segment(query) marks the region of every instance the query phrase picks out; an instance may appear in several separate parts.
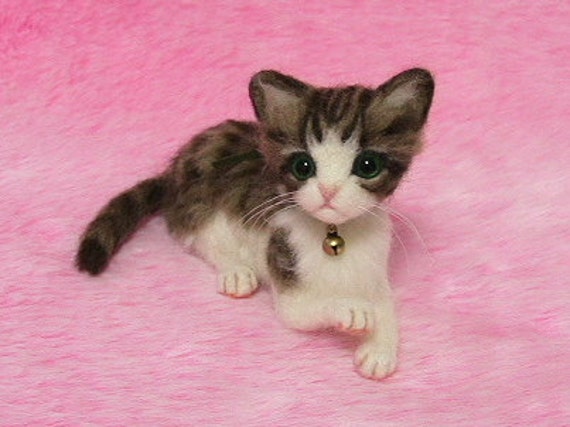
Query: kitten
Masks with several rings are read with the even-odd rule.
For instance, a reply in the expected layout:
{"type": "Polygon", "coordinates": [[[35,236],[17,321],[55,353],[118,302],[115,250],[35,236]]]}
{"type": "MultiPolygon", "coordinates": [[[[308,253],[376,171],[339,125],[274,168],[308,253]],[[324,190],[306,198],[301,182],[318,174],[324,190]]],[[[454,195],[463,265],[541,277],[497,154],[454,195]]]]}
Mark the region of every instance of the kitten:
{"type": "Polygon", "coordinates": [[[130,237],[145,218],[159,212],[164,216],[171,234],[219,269],[219,293],[238,298],[250,296],[263,281],[272,285],[277,312],[287,325],[302,331],[329,327],[364,336],[354,360],[358,371],[365,377],[380,379],[392,373],[396,366],[398,331],[393,300],[388,282],[387,263],[391,236],[389,217],[378,204],[392,194],[421,146],[421,134],[432,100],[434,83],[428,71],[412,68],[394,77],[376,89],[354,86],[331,88],[317,88],[275,71],[262,71],[253,76],[249,89],[258,122],[227,121],[196,136],[179,153],[165,173],[140,183],[112,199],[89,225],[82,238],[76,261],[77,268],[93,275],[101,273],[122,244],[130,237]]]}

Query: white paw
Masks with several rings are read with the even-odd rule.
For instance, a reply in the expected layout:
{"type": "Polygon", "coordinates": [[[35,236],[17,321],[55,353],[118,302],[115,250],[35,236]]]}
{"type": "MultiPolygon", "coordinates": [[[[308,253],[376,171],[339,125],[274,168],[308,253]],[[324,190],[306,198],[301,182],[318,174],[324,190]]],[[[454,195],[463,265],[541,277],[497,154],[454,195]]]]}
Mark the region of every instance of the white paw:
{"type": "Polygon", "coordinates": [[[374,342],[368,342],[361,345],[357,350],[354,359],[355,366],[360,374],[367,378],[379,380],[384,378],[391,374],[395,371],[397,363],[397,344],[392,342],[381,344],[374,342]]]}
{"type": "Polygon", "coordinates": [[[365,301],[353,300],[341,300],[343,301],[338,301],[333,309],[333,319],[336,324],[334,326],[341,331],[359,335],[367,333],[374,329],[375,321],[375,316],[373,306],[365,301]]]}
{"type": "Polygon", "coordinates": [[[225,295],[236,298],[241,298],[248,297],[256,291],[259,285],[258,281],[254,273],[251,269],[244,268],[220,274],[218,279],[219,285],[219,292],[225,295]]]}

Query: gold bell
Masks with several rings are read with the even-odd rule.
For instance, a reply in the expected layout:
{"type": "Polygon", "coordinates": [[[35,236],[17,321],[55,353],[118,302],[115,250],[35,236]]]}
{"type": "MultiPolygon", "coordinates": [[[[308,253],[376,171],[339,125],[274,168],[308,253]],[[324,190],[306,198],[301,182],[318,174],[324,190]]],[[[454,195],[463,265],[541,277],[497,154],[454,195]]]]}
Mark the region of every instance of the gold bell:
{"type": "Polygon", "coordinates": [[[344,252],[345,246],[345,242],[343,238],[338,235],[337,227],[333,224],[328,226],[327,235],[323,242],[322,246],[325,253],[331,256],[336,256],[340,255],[344,252]]]}

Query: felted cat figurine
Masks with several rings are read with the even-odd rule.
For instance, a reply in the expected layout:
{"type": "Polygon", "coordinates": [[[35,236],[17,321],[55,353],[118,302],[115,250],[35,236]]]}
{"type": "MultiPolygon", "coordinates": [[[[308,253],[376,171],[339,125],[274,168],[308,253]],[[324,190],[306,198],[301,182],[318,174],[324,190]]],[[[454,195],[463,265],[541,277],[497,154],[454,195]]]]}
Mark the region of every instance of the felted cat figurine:
{"type": "Polygon", "coordinates": [[[380,379],[393,372],[397,361],[398,331],[393,299],[387,277],[387,264],[391,235],[390,218],[380,203],[392,194],[421,146],[421,135],[432,101],[434,83],[429,71],[412,68],[394,77],[376,89],[355,86],[318,88],[274,71],[261,71],[252,77],[249,89],[258,122],[227,121],[196,136],[182,149],[164,173],[141,182],[111,200],[85,230],[76,259],[77,268],[94,275],[101,273],[122,244],[130,237],[145,218],[159,212],[164,216],[170,232],[219,270],[219,292],[237,298],[250,296],[263,281],[272,285],[277,313],[287,325],[302,331],[330,327],[364,336],[353,361],[364,377],[380,379]]]}

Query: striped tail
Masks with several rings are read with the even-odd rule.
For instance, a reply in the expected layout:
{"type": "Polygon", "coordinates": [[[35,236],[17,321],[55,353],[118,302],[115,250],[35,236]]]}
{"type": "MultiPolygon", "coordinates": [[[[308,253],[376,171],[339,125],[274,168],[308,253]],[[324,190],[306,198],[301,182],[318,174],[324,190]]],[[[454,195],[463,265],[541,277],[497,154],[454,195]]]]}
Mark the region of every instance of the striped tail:
{"type": "Polygon", "coordinates": [[[167,187],[167,179],[164,175],[143,181],[112,199],[100,212],[97,216],[88,226],[82,237],[75,261],[77,268],[81,271],[85,271],[92,275],[97,275],[104,271],[113,256],[120,248],[123,243],[133,234],[144,219],[156,213],[163,205],[165,199],[167,187]]]}

